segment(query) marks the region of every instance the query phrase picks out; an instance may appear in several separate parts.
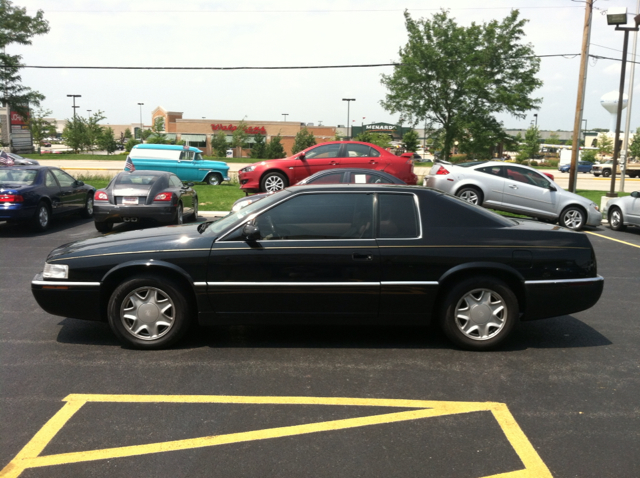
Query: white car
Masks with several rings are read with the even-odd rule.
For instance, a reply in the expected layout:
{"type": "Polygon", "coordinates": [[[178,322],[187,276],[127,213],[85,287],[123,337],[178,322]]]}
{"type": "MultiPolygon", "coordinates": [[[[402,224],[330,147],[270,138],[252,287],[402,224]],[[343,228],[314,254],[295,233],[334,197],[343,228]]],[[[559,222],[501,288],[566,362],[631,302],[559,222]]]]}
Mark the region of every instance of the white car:
{"type": "Polygon", "coordinates": [[[442,161],[434,164],[429,173],[424,180],[423,185],[444,191],[474,204],[497,210],[534,217],[550,222],[559,222],[562,226],[575,230],[580,230],[585,226],[599,226],[602,221],[602,216],[597,205],[584,197],[564,190],[548,177],[534,169],[523,165],[493,161],[481,161],[462,163],[455,165],[442,161]]]}
{"type": "Polygon", "coordinates": [[[604,214],[608,219],[609,225],[611,229],[618,231],[624,230],[628,226],[640,226],[640,191],[634,191],[629,196],[617,198],[609,200],[605,208],[604,214]]]}

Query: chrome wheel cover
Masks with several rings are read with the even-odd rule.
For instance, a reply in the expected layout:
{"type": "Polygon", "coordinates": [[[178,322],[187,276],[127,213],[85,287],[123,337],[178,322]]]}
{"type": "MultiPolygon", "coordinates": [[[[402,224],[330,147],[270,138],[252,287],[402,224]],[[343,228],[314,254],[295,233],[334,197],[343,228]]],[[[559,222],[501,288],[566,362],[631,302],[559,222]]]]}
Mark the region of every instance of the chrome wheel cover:
{"type": "Polygon", "coordinates": [[[465,201],[475,205],[478,205],[479,201],[479,197],[476,191],[469,189],[462,191],[458,197],[459,197],[465,201]]]}
{"type": "Polygon", "coordinates": [[[473,340],[480,341],[488,340],[494,337],[500,333],[506,324],[507,308],[505,301],[499,294],[489,289],[476,289],[467,293],[461,298],[456,306],[455,313],[455,323],[459,331],[466,337],[473,340]]]}
{"type": "Polygon", "coordinates": [[[209,186],[210,185],[219,185],[220,183],[220,179],[218,175],[216,174],[211,174],[208,179],[209,186]]]}
{"type": "Polygon", "coordinates": [[[125,330],[135,338],[148,341],[156,340],[166,335],[173,328],[175,321],[175,307],[169,296],[161,290],[153,287],[141,287],[129,293],[122,303],[120,310],[120,317],[125,330]]]}
{"type": "Polygon", "coordinates": [[[86,207],[86,211],[88,215],[93,215],[94,202],[93,197],[89,197],[87,198],[86,207]]]}
{"type": "Polygon", "coordinates": [[[46,206],[42,206],[39,210],[38,215],[38,219],[39,225],[43,228],[44,228],[48,225],[49,221],[49,212],[47,207],[46,206]]]}
{"type": "Polygon", "coordinates": [[[617,209],[616,209],[611,212],[609,219],[609,222],[612,227],[617,228],[621,225],[622,221],[621,212],[617,209]]]}
{"type": "Polygon", "coordinates": [[[565,213],[563,218],[563,222],[567,227],[572,229],[576,229],[582,226],[583,222],[583,214],[579,211],[575,209],[571,209],[565,213]]]}
{"type": "Polygon", "coordinates": [[[279,176],[273,175],[267,177],[265,181],[265,190],[269,192],[274,191],[278,191],[284,189],[284,180],[279,176]]]}
{"type": "Polygon", "coordinates": [[[182,206],[179,205],[177,211],[177,224],[183,224],[183,210],[182,206]]]}

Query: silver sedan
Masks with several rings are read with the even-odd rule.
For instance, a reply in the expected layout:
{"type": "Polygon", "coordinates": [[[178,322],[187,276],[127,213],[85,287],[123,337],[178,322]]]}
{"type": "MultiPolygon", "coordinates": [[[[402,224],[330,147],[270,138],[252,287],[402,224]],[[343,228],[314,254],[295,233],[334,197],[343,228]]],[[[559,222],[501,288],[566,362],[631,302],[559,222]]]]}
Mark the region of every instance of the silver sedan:
{"type": "Polygon", "coordinates": [[[604,214],[608,219],[610,228],[617,231],[624,230],[628,225],[636,226],[640,226],[640,191],[634,191],[629,196],[625,197],[616,198],[609,200],[605,208],[604,214]]]}
{"type": "Polygon", "coordinates": [[[497,210],[534,217],[551,222],[559,222],[562,226],[575,230],[581,230],[585,225],[596,226],[601,224],[602,216],[597,205],[584,197],[564,190],[548,177],[534,169],[523,165],[492,161],[478,161],[454,165],[447,162],[436,162],[422,184],[457,196],[471,203],[497,210]]]}

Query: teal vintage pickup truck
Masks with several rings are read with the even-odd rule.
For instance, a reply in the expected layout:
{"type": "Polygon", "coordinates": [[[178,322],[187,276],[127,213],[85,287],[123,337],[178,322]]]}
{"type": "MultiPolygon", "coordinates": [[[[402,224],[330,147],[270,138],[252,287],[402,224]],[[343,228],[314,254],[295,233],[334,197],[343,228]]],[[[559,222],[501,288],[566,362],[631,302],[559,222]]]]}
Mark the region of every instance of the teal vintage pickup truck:
{"type": "Polygon", "coordinates": [[[146,170],[167,171],[175,174],[183,181],[206,182],[211,185],[217,185],[230,180],[228,175],[229,167],[225,162],[220,161],[206,160],[202,158],[202,151],[194,147],[185,147],[178,145],[139,144],[133,147],[129,156],[137,170],[146,170]]]}

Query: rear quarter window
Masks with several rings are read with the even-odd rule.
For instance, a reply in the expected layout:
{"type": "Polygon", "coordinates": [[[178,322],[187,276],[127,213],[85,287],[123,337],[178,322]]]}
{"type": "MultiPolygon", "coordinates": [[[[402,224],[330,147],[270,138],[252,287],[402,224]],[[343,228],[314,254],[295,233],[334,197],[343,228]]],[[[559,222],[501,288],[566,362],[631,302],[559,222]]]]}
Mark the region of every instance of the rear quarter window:
{"type": "Polygon", "coordinates": [[[472,205],[456,197],[445,194],[441,194],[434,193],[420,196],[420,201],[421,213],[426,230],[425,234],[428,234],[428,229],[438,227],[510,227],[516,225],[514,221],[487,210],[479,206],[472,205]]]}

